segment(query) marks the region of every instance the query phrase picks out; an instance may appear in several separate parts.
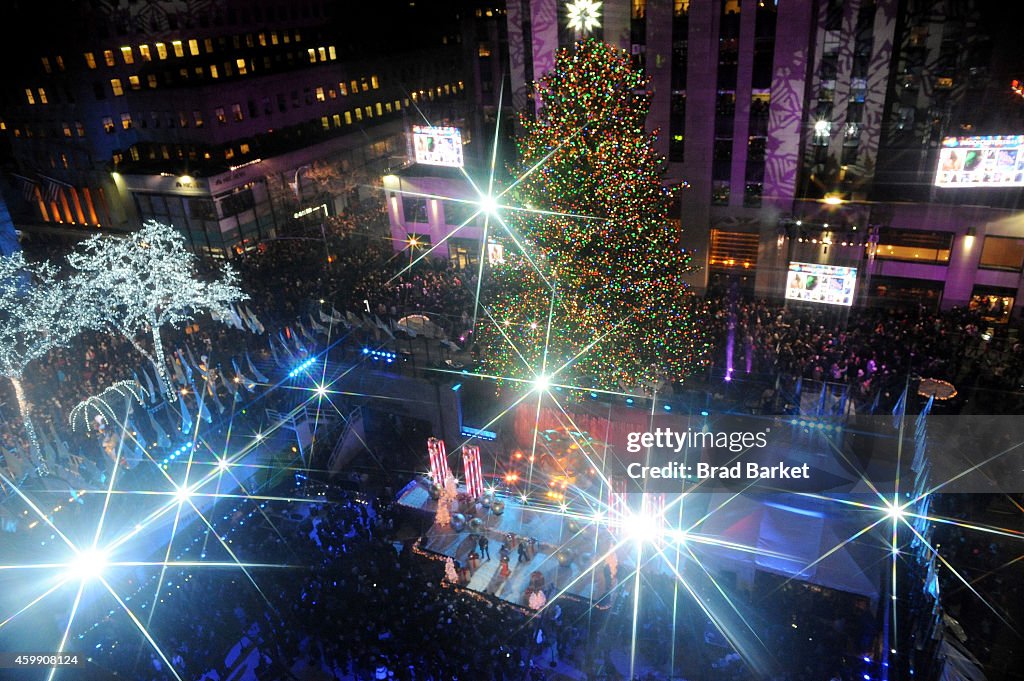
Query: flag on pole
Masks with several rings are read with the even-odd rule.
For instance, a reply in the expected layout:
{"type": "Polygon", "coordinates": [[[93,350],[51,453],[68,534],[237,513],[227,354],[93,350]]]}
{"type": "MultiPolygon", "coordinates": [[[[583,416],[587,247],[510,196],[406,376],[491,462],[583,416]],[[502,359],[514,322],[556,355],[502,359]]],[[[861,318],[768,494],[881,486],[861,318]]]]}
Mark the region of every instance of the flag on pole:
{"type": "Polygon", "coordinates": [[[436,438],[432,437],[428,439],[427,445],[430,461],[430,468],[431,476],[435,483],[443,486],[448,477],[451,473],[448,465],[445,445],[443,441],[436,438]]]}
{"type": "Polygon", "coordinates": [[[465,445],[463,448],[463,466],[467,489],[471,498],[479,498],[483,496],[484,488],[483,482],[479,447],[474,445],[465,445]]]}
{"type": "Polygon", "coordinates": [[[905,388],[893,409],[892,414],[893,417],[892,428],[898,428],[905,414],[908,388],[905,388]]]}

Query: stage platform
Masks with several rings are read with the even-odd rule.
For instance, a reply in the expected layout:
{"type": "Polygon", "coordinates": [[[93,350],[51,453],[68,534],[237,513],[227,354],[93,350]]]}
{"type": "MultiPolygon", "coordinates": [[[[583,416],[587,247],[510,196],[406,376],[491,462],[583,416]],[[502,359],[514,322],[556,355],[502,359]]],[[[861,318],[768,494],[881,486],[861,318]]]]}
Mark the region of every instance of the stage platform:
{"type": "MultiPolygon", "coordinates": [[[[756,571],[763,571],[876,600],[886,545],[871,533],[849,540],[874,520],[870,513],[843,503],[794,495],[752,496],[708,489],[704,492],[666,498],[666,523],[653,531],[661,536],[640,541],[626,537],[621,529],[561,513],[557,508],[530,506],[516,497],[497,495],[505,505],[501,515],[477,504],[475,516],[459,508],[468,520],[476,516],[484,522],[480,529],[490,541],[491,561],[482,560],[472,574],[467,588],[524,606],[532,572],[539,571],[555,591],[605,606],[623,589],[615,590],[618,580],[631,578],[639,561],[643,572],[685,577],[690,571],[734,574],[739,584],[752,585],[756,571]],[[517,536],[510,552],[510,576],[500,576],[499,550],[508,532],[517,536]],[[536,539],[538,548],[528,562],[519,563],[516,545],[520,537],[536,539]],[[674,540],[681,529],[688,534],[684,543],[674,540]],[[558,561],[561,551],[572,557],[570,561],[558,561]]],[[[460,531],[433,523],[418,542],[421,549],[469,564],[469,554],[477,548],[477,537],[467,525],[460,531]]],[[[397,504],[434,517],[437,502],[429,492],[430,481],[424,478],[411,481],[398,495],[397,504]]]]}

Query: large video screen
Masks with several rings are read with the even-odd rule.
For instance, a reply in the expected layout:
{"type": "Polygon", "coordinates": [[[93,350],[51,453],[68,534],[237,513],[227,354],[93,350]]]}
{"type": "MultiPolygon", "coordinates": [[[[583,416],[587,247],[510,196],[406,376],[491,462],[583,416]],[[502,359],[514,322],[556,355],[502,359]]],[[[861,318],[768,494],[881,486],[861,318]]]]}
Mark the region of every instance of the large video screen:
{"type": "Polygon", "coordinates": [[[415,161],[420,164],[453,167],[464,167],[461,133],[458,128],[452,127],[412,126],[414,153],[415,161]]]}
{"type": "Polygon", "coordinates": [[[1024,135],[1011,136],[963,137],[946,137],[942,143],[934,184],[941,187],[1024,187],[1024,135]]]}
{"type": "Polygon", "coordinates": [[[789,262],[785,299],[837,305],[848,306],[853,305],[857,268],[798,262],[789,262]]]}

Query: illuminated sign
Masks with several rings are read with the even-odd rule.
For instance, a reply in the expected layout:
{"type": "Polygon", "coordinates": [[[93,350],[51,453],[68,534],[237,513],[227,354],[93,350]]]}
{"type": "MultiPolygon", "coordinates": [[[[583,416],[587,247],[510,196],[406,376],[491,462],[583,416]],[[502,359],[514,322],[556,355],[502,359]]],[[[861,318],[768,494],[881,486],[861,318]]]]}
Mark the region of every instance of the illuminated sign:
{"type": "Polygon", "coordinates": [[[785,296],[786,300],[793,300],[847,306],[851,306],[854,298],[857,268],[798,262],[790,262],[787,277],[785,296]]]}
{"type": "Polygon", "coordinates": [[[488,264],[492,266],[505,263],[502,244],[494,242],[488,242],[487,247],[488,264]]]}
{"type": "Polygon", "coordinates": [[[415,162],[420,164],[453,167],[464,167],[461,133],[458,128],[450,127],[412,126],[415,162]]]}
{"type": "Polygon", "coordinates": [[[934,184],[940,187],[1024,187],[1024,135],[1010,136],[966,137],[946,137],[942,143],[934,184]]]}

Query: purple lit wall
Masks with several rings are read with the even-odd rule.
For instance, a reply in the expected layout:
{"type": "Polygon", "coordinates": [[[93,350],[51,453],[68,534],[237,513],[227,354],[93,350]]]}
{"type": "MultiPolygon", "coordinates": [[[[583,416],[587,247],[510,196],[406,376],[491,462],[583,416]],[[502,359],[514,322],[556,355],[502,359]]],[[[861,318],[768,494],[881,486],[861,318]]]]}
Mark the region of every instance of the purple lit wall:
{"type": "Polygon", "coordinates": [[[797,188],[804,104],[808,66],[808,37],[811,25],[811,3],[785,2],[779,4],[773,71],[764,185],[762,201],[764,206],[774,206],[780,210],[789,211],[797,188]]]}

